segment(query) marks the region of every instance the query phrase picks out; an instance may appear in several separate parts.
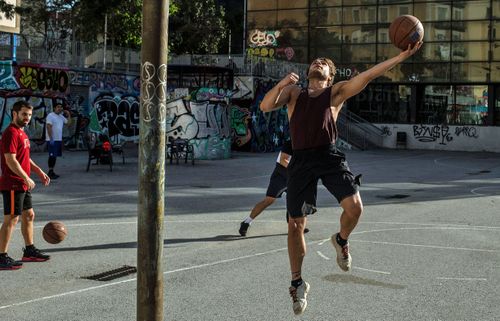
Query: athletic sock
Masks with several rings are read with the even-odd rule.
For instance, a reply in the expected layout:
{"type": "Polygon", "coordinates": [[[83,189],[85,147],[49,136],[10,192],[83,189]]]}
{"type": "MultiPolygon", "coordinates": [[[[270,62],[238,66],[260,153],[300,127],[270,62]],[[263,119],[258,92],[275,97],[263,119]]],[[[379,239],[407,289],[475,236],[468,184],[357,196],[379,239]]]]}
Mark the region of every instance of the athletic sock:
{"type": "Polygon", "coordinates": [[[253,220],[251,217],[248,217],[242,222],[250,224],[253,220]]]}
{"type": "Polygon", "coordinates": [[[340,233],[337,233],[336,237],[336,241],[339,245],[343,247],[344,246],[347,244],[347,240],[345,240],[340,237],[340,233]]]}
{"type": "Polygon", "coordinates": [[[297,288],[301,285],[302,285],[303,281],[302,278],[300,278],[296,280],[292,280],[291,282],[291,286],[297,288]]]}
{"type": "Polygon", "coordinates": [[[28,250],[30,250],[34,248],[34,244],[30,244],[32,245],[26,245],[25,249],[28,250]]]}
{"type": "Polygon", "coordinates": [[[7,255],[7,253],[0,253],[0,259],[2,257],[6,257],[7,255]]]}

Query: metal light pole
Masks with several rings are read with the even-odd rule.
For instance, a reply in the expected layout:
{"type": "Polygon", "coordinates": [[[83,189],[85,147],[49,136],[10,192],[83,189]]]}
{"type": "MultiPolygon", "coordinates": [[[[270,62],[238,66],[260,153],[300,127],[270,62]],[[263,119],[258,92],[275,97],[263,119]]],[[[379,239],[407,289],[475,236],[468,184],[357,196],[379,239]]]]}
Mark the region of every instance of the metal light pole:
{"type": "Polygon", "coordinates": [[[105,14],[104,34],[104,38],[103,53],[103,70],[106,70],[106,65],[107,43],[107,14],[105,14]]]}
{"type": "Polygon", "coordinates": [[[166,112],[166,102],[168,31],[168,16],[169,0],[143,0],[141,67],[140,114],[139,147],[138,226],[138,251],[137,264],[138,268],[137,287],[137,321],[163,321],[163,278],[162,259],[164,232],[164,202],[165,168],[166,112]]]}

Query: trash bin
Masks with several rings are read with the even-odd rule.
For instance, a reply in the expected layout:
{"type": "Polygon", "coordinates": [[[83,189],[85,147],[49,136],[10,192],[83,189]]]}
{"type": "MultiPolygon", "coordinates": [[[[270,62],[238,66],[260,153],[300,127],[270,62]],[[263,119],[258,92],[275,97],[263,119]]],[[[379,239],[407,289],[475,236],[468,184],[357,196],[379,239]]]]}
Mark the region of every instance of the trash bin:
{"type": "Polygon", "coordinates": [[[407,133],[405,132],[397,132],[396,148],[406,148],[407,146],[407,133]]]}

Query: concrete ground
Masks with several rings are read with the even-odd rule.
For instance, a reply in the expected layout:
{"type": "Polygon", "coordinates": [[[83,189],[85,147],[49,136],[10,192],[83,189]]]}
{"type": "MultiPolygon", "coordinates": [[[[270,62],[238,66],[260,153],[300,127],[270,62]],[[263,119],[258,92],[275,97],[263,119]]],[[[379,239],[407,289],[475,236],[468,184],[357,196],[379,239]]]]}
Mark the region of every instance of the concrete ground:
{"type": "MultiPolygon", "coordinates": [[[[166,165],[166,187],[165,240],[163,263],[164,279],[164,319],[171,321],[251,320],[260,321],[296,320],[500,320],[500,154],[432,151],[376,150],[346,152],[353,173],[363,173],[362,195],[365,207],[362,219],[350,239],[354,270],[348,273],[341,271],[336,264],[333,250],[328,241],[330,235],[338,230],[340,207],[324,188],[319,188],[318,213],[309,218],[308,250],[303,267],[303,276],[311,285],[307,311],[300,318],[293,315],[288,289],[290,275],[286,242],[285,203],[281,198],[251,224],[247,238],[239,237],[237,230],[241,221],[264,195],[277,154],[233,153],[233,159],[198,162],[194,165],[166,165]]],[[[0,321],[71,321],[136,320],[136,274],[109,281],[96,281],[83,278],[127,265],[137,266],[137,151],[128,149],[125,165],[118,163],[111,173],[106,165],[94,165],[85,173],[87,152],[65,152],[55,168],[61,177],[47,187],[37,186],[32,195],[36,214],[35,244],[51,253],[53,259],[44,263],[26,263],[19,271],[0,271],[0,321]],[[40,230],[50,219],[65,222],[69,232],[67,239],[56,246],[44,243],[40,230]]],[[[8,253],[15,258],[20,258],[23,241],[17,228],[8,253]]],[[[38,153],[32,156],[42,167],[46,167],[46,154],[38,153]]]]}

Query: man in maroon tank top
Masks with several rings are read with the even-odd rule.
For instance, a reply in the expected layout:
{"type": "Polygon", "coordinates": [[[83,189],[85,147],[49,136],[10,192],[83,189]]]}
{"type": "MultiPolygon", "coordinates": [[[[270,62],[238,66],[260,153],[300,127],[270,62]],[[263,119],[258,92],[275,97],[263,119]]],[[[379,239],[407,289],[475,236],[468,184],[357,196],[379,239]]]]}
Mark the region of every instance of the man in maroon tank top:
{"type": "Polygon", "coordinates": [[[333,84],[336,68],[332,61],[326,58],[318,58],[311,63],[308,72],[308,88],[302,89],[296,85],[299,79],[298,74],[290,73],[266,94],[260,105],[262,111],[267,112],[275,110],[287,105],[293,149],[293,156],[288,168],[289,179],[287,189],[287,211],[290,218],[288,225],[288,248],[292,280],[289,291],[293,301],[294,314],[302,314],[307,307],[307,294],[311,285],[302,280],[301,269],[306,250],[306,246],[303,232],[308,214],[315,210],[317,184],[320,178],[323,184],[338,201],[343,209],[340,219],[340,231],[331,236],[331,242],[336,251],[338,265],[344,271],[349,271],[351,267],[348,238],[357,224],[363,210],[362,201],[358,190],[360,182],[350,171],[343,153],[336,150],[337,131],[336,120],[345,101],[363,90],[368,83],[413,55],[421,47],[422,41],[390,59],[384,61],[348,80],[333,84]]]}

